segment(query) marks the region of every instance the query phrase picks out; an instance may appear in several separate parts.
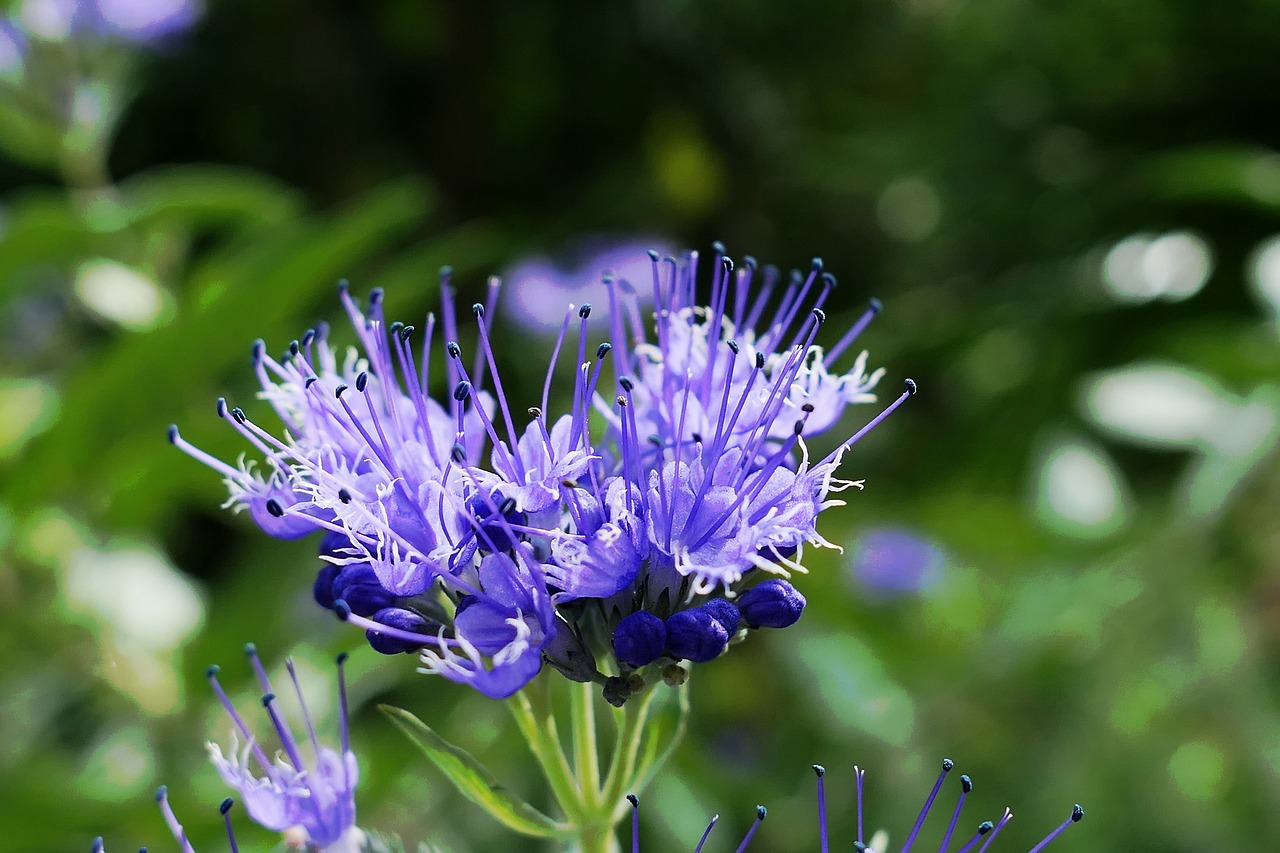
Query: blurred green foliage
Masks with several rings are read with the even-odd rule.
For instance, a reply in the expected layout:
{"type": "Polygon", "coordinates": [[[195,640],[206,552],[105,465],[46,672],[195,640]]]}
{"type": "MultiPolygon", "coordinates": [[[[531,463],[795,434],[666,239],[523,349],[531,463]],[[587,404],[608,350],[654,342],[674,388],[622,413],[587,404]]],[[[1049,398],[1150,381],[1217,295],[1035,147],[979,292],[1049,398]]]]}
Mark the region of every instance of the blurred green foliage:
{"type": "MultiPolygon", "coordinates": [[[[1257,851],[1280,843],[1280,533],[1280,282],[1280,257],[1265,251],[1280,227],[1279,3],[1251,0],[1220,8],[1192,2],[960,3],[953,0],[707,4],[653,0],[604,5],[222,0],[190,32],[145,48],[41,42],[0,83],[0,655],[0,813],[10,851],[80,850],[101,833],[111,849],[171,849],[149,793],[164,781],[199,850],[223,850],[215,804],[224,795],[200,743],[225,734],[201,675],[211,660],[250,697],[238,649],[251,639],[275,662],[292,653],[320,684],[336,651],[351,649],[362,824],[455,851],[531,849],[460,799],[374,708],[380,701],[407,708],[482,759],[507,786],[541,804],[529,761],[502,706],[374,653],[308,601],[315,564],[309,545],[272,541],[225,511],[218,480],[163,441],[167,423],[224,458],[242,448],[212,414],[217,395],[253,406],[249,343],[260,336],[276,351],[319,318],[337,318],[334,279],[388,288],[388,314],[410,320],[433,306],[435,271],[447,262],[471,291],[529,251],[570,254],[584,236],[648,234],[799,266],[817,252],[842,280],[832,318],[843,327],[874,293],[887,307],[864,339],[874,363],[919,380],[923,393],[846,457],[847,472],[868,482],[823,528],[848,554],[815,554],[802,585],[812,605],[796,629],[752,640],[695,675],[693,730],[644,802],[648,850],[692,846],[710,813],[722,813],[721,850],[765,802],[771,813],[752,850],[811,849],[816,839],[810,762],[826,764],[836,830],[852,831],[853,763],[868,768],[869,824],[905,834],[943,754],[975,778],[973,821],[1015,808],[1003,845],[1026,848],[1082,801],[1089,816],[1054,847],[1114,851],[1257,851]],[[857,582],[849,555],[864,532],[883,525],[909,528],[946,554],[937,582],[918,596],[887,598],[857,582]],[[68,111],[68,80],[99,96],[98,111],[68,111]]],[[[245,823],[246,849],[277,843],[245,823]]]]}

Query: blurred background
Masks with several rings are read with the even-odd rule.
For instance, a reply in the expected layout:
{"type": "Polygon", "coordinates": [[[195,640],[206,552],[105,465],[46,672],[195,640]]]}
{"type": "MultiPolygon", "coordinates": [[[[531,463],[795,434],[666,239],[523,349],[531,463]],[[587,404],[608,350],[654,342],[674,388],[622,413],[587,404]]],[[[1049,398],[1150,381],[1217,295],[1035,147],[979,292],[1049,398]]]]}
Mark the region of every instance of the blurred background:
{"type": "MultiPolygon", "coordinates": [[[[255,640],[272,670],[294,654],[321,728],[334,726],[331,656],[350,648],[361,823],[455,851],[544,849],[508,834],[455,794],[374,708],[398,703],[481,757],[517,792],[542,796],[504,708],[462,687],[414,675],[412,658],[382,658],[312,603],[313,545],[275,541],[224,509],[220,480],[165,442],[166,425],[226,459],[244,448],[213,412],[219,394],[262,416],[248,353],[256,337],[278,352],[318,319],[340,320],[333,281],[388,288],[388,315],[413,322],[436,303],[438,267],[453,264],[465,301],[495,272],[578,286],[647,245],[727,249],[789,268],[820,254],[840,280],[829,326],[845,329],[874,295],[886,308],[862,339],[892,390],[912,375],[923,392],[846,457],[844,473],[868,484],[825,518],[824,534],[846,550],[811,554],[808,614],[795,629],[757,637],[695,673],[693,730],[644,801],[646,850],[691,849],[711,812],[723,814],[714,850],[732,850],[761,802],[771,811],[752,851],[817,849],[811,762],[826,764],[834,829],[851,837],[854,763],[868,769],[868,821],[901,843],[945,755],[976,780],[965,824],[1015,809],[999,849],[1026,850],[1081,801],[1089,815],[1052,848],[1107,851],[1255,851],[1280,846],[1280,453],[1280,63],[1280,2],[1245,0],[1222,9],[1187,0],[748,2],[640,0],[597,6],[376,0],[22,0],[5,4],[0,31],[0,819],[9,851],[83,850],[101,833],[112,851],[174,848],[150,796],[164,782],[199,851],[225,850],[215,805],[225,794],[201,747],[227,730],[202,675],[216,661],[235,696],[254,702],[241,645],[255,640]]],[[[538,331],[512,302],[499,314],[511,370],[540,377],[538,331]]],[[[278,839],[240,819],[241,849],[272,849],[278,839]]]]}

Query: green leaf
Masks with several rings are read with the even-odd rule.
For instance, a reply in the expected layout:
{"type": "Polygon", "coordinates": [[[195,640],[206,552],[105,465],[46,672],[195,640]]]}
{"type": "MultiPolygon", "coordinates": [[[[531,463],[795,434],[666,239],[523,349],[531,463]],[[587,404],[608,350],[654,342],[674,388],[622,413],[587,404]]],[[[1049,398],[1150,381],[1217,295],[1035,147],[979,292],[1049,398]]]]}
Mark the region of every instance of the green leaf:
{"type": "Polygon", "coordinates": [[[506,827],[524,835],[541,838],[565,838],[573,836],[573,827],[550,818],[503,787],[485,767],[466,751],[444,740],[425,724],[408,711],[388,705],[379,705],[380,709],[421,748],[427,756],[445,775],[463,796],[481,807],[506,827]]]}

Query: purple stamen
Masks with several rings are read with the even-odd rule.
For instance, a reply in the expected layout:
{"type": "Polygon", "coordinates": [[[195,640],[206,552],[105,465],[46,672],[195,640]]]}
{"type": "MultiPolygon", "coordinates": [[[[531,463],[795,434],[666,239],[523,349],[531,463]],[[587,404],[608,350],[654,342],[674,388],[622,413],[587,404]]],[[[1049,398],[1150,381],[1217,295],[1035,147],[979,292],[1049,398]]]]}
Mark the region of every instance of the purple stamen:
{"type": "Polygon", "coordinates": [[[960,777],[962,790],[951,819],[939,849],[939,853],[946,853],[948,847],[955,830],[965,799],[972,788],[972,783],[970,777],[966,775],[960,777]]]}
{"type": "Polygon", "coordinates": [[[639,838],[639,801],[637,795],[633,794],[626,794],[626,798],[632,806],[632,849],[633,853],[640,853],[639,838]]]}
{"type": "Polygon", "coordinates": [[[716,814],[710,820],[693,853],[701,853],[706,842],[714,827],[718,821],[720,816],[716,814]]]}
{"type": "Polygon", "coordinates": [[[234,724],[251,748],[256,759],[265,772],[269,775],[274,774],[274,767],[246,724],[233,705],[217,678],[218,665],[211,665],[206,671],[206,675],[210,682],[216,696],[226,711],[234,724]]]}
{"type": "Polygon", "coordinates": [[[548,408],[548,404],[552,379],[561,349],[566,336],[570,321],[574,311],[574,305],[570,302],[555,342],[544,381],[541,403],[541,411],[546,412],[548,408]]]}
{"type": "Polygon", "coordinates": [[[993,831],[994,825],[990,820],[980,823],[973,837],[957,853],[968,853],[985,837],[993,831]]]}
{"type": "Polygon", "coordinates": [[[292,658],[287,658],[285,662],[287,671],[292,682],[304,722],[316,761],[319,762],[320,754],[320,746],[315,728],[306,705],[294,663],[292,658]]]}
{"type": "Polygon", "coordinates": [[[857,837],[856,839],[859,844],[863,843],[864,836],[863,819],[863,804],[864,782],[865,770],[855,765],[854,769],[856,780],[856,787],[857,793],[856,802],[857,824],[857,837]]]}
{"type": "Polygon", "coordinates": [[[872,420],[838,448],[823,459],[822,465],[835,459],[837,455],[850,447],[866,435],[891,414],[910,397],[915,395],[918,389],[914,380],[906,379],[907,389],[872,420]]]}
{"type": "Polygon", "coordinates": [[[354,625],[362,629],[420,645],[428,645],[442,643],[452,646],[458,645],[456,640],[446,638],[441,635],[427,635],[409,631],[381,623],[354,613],[344,599],[337,599],[334,603],[334,609],[340,620],[354,625]]]}
{"type": "Polygon", "coordinates": [[[743,840],[737,849],[736,853],[743,853],[747,847],[758,828],[767,815],[767,809],[762,805],[757,805],[756,818],[746,834],[743,840]]]}
{"type": "Polygon", "coordinates": [[[1006,808],[1005,812],[987,837],[985,842],[978,853],[985,853],[997,836],[1005,827],[1013,817],[1012,811],[1006,808]]]}
{"type": "Polygon", "coordinates": [[[295,769],[299,771],[305,770],[306,766],[297,750],[297,746],[287,723],[281,716],[274,705],[276,697],[274,693],[267,693],[262,698],[262,703],[275,727],[284,749],[295,769]]]}
{"type": "Polygon", "coordinates": [[[944,759],[941,771],[930,794],[927,799],[900,853],[908,853],[922,828],[924,821],[940,790],[947,775],[954,767],[954,763],[949,759],[944,759]]]}
{"type": "Polygon", "coordinates": [[[168,801],[167,792],[167,787],[163,786],[157,790],[155,795],[165,821],[171,833],[181,846],[183,853],[195,853],[186,836],[185,830],[178,821],[168,801]]]}
{"type": "Polygon", "coordinates": [[[830,367],[859,336],[882,309],[882,305],[878,299],[872,298],[869,302],[868,308],[855,323],[842,337],[837,343],[827,351],[824,357],[824,366],[830,367]]]}
{"type": "Polygon", "coordinates": [[[239,849],[236,840],[229,813],[234,803],[233,799],[227,798],[222,801],[219,810],[223,817],[231,853],[239,853],[239,849]]]}
{"type": "MultiPolygon", "coordinates": [[[[510,456],[514,459],[515,469],[522,482],[527,478],[524,467],[517,449],[518,443],[514,423],[493,354],[489,338],[484,309],[477,311],[477,323],[483,356],[488,365],[494,381],[494,393],[497,398],[505,421],[510,442],[510,456]]],[[[479,382],[483,379],[482,366],[478,354],[475,387],[479,390],[479,382]]],[[[491,302],[497,287],[491,287],[491,302]]],[[[478,304],[475,309],[481,309],[478,304]]],[[[494,441],[496,447],[499,443],[494,441]]]]}
{"type": "MultiPolygon", "coordinates": [[[[349,731],[349,712],[345,674],[345,664],[348,657],[347,652],[341,652],[335,660],[338,672],[338,682],[340,703],[339,708],[339,728],[341,751],[344,757],[350,752],[349,731]]],[[[349,791],[350,787],[347,765],[344,760],[344,772],[345,786],[349,791]]]]}
{"type": "Polygon", "coordinates": [[[824,777],[826,772],[824,767],[814,764],[813,769],[817,777],[817,790],[818,814],[821,849],[822,853],[828,853],[829,849],[825,795],[824,777]]]}
{"type": "Polygon", "coordinates": [[[1028,853],[1038,853],[1052,841],[1074,823],[1080,822],[1084,815],[1084,811],[1080,805],[1076,804],[1073,808],[1071,815],[1061,824],[1055,829],[1043,840],[1030,850],[1028,853]]]}

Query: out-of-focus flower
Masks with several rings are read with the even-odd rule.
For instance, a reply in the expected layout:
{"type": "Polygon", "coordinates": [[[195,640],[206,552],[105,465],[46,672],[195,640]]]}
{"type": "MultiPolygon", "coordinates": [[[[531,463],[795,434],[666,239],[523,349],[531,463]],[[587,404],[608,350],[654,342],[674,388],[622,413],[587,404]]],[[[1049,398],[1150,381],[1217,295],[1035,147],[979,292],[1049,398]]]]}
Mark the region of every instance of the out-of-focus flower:
{"type": "Polygon", "coordinates": [[[60,41],[79,35],[91,35],[137,43],[153,42],[190,28],[200,16],[203,5],[197,0],[22,0],[13,17],[13,24],[26,34],[50,41],[60,41]]]}
{"type": "Polygon", "coordinates": [[[946,558],[941,548],[910,530],[887,527],[870,530],[860,537],[849,562],[854,579],[865,589],[884,596],[894,596],[927,591],[940,580],[946,558]]]}
{"type": "Polygon", "coordinates": [[[828,351],[814,343],[827,317],[821,308],[836,282],[819,260],[786,278],[746,257],[737,269],[718,244],[711,267],[710,303],[697,302],[698,255],[648,257],[650,292],[657,312],[652,336],[645,330],[636,294],[611,278],[602,283],[610,310],[607,340],[591,347],[593,307],[569,305],[561,322],[541,393],[505,390],[490,337],[500,283],[492,279],[486,301],[472,306],[479,342],[473,361],[463,357],[449,271],[442,277],[443,368],[431,361],[438,319],[427,315],[420,353],[410,344],[415,328],[385,321],[380,290],[361,308],[343,285],[340,295],[362,347],[341,354],[329,344],[326,326],[308,331],[277,361],[259,341],[253,355],[262,391],[288,429],[284,441],[257,425],[242,410],[218,401],[218,414],[266,458],[232,467],[187,443],[172,426],[169,439],[180,449],[224,475],[234,504],[270,535],[293,539],[320,530],[323,567],[314,583],[315,600],[367,631],[380,652],[419,650],[422,668],[499,698],[511,695],[538,673],[545,659],[572,678],[603,683],[607,699],[619,704],[675,661],[709,662],[747,629],[789,626],[803,612],[804,597],[782,581],[751,591],[767,575],[803,571],[804,545],[835,547],[816,531],[820,512],[844,504],[834,494],[863,484],[834,476],[845,450],[915,392],[914,382],[869,424],[814,460],[802,438],[833,429],[849,405],[870,402],[882,371],[867,373],[865,352],[836,367],[880,307],[874,302],[828,351]],[[574,365],[570,408],[558,417],[550,413],[551,386],[564,349],[574,365]],[[439,401],[426,390],[440,373],[452,394],[439,401]],[[511,413],[524,409],[530,417],[522,426],[511,413]],[[643,611],[663,623],[631,619],[643,611]]]}
{"type": "MultiPolygon", "coordinates": [[[[545,257],[536,257],[523,260],[504,273],[503,308],[510,320],[537,335],[554,336],[561,325],[566,304],[592,301],[605,276],[614,280],[621,289],[635,293],[640,307],[652,306],[650,249],[669,254],[673,250],[656,241],[631,238],[613,241],[593,241],[577,254],[580,263],[562,266],[545,257]]],[[[602,317],[607,316],[608,306],[603,306],[602,317]]]]}
{"type": "Polygon", "coordinates": [[[358,853],[364,841],[364,833],[356,827],[354,793],[360,772],[349,742],[345,680],[343,674],[344,654],[338,658],[340,749],[321,745],[306,708],[292,660],[286,665],[300,704],[307,731],[307,743],[299,743],[276,706],[277,698],[252,644],[246,651],[263,695],[262,702],[282,745],[272,761],[226,694],[217,677],[218,667],[209,667],[208,676],[214,691],[233,723],[230,745],[226,755],[216,743],[208,744],[210,758],[225,782],[238,792],[251,818],[264,827],[284,834],[289,846],[315,853],[358,853]]]}

